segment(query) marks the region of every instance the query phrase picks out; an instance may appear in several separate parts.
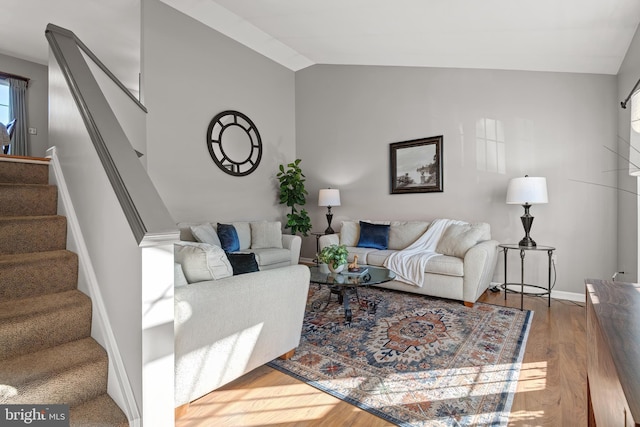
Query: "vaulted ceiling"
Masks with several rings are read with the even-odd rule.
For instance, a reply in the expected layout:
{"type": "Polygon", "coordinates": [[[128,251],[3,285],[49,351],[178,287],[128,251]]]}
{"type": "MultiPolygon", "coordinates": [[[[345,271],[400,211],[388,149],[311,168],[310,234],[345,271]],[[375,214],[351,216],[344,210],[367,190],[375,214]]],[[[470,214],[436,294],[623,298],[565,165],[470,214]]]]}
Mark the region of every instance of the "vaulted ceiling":
{"type": "MultiPolygon", "coordinates": [[[[313,64],[351,64],[475,68],[616,74],[622,62],[640,21],[640,0],[393,0],[160,0],[293,70],[298,70],[313,64]]],[[[48,50],[43,33],[48,22],[73,30],[128,85],[136,86],[140,60],[140,0],[4,0],[0,17],[0,53],[44,64],[48,62],[48,50]]]]}

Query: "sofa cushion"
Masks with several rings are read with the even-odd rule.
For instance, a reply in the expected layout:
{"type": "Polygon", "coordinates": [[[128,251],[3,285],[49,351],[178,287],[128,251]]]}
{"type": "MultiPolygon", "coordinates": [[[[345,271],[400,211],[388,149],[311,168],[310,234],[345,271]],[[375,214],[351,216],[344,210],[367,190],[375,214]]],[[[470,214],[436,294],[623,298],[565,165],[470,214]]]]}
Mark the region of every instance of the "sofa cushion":
{"type": "Polygon", "coordinates": [[[367,254],[367,258],[366,263],[370,265],[377,266],[383,266],[385,261],[390,254],[397,251],[387,249],[385,250],[375,250],[367,254]]]}
{"type": "Polygon", "coordinates": [[[233,225],[229,224],[225,224],[217,223],[217,233],[220,240],[222,249],[227,252],[234,252],[240,250],[240,244],[238,236],[236,229],[233,225]]]}
{"type": "Polygon", "coordinates": [[[282,237],[281,222],[268,222],[264,221],[262,222],[253,222],[250,224],[251,234],[251,249],[272,248],[282,248],[282,237]]]}
{"type": "Polygon", "coordinates": [[[404,249],[413,243],[426,232],[430,224],[428,221],[392,221],[389,233],[389,241],[388,248],[390,249],[399,250],[404,249]]]}
{"type": "Polygon", "coordinates": [[[369,264],[368,258],[368,254],[378,250],[371,248],[362,248],[354,246],[347,246],[348,253],[348,262],[354,262],[354,256],[357,255],[359,264],[369,264]]]}
{"type": "Polygon", "coordinates": [[[284,263],[290,264],[291,260],[291,254],[288,249],[270,248],[260,248],[258,249],[251,249],[251,252],[254,253],[259,266],[267,266],[275,264],[284,263]]]}
{"type": "Polygon", "coordinates": [[[439,241],[436,248],[436,252],[441,254],[463,258],[467,251],[479,242],[487,232],[489,225],[485,223],[473,224],[468,224],[452,224],[447,227],[439,241]]]}
{"type": "Polygon", "coordinates": [[[197,241],[202,243],[206,243],[217,246],[222,247],[221,242],[214,227],[209,223],[205,223],[201,224],[195,225],[189,227],[193,236],[197,241]]]}
{"type": "Polygon", "coordinates": [[[240,249],[241,251],[245,251],[251,247],[251,232],[250,223],[244,221],[242,222],[232,222],[232,224],[235,228],[238,236],[240,249]]]}
{"type": "Polygon", "coordinates": [[[181,242],[174,245],[174,253],[175,261],[180,264],[188,283],[192,283],[209,280],[215,280],[233,276],[233,271],[231,265],[223,249],[219,247],[205,243],[189,242],[181,242]]]}
{"type": "Polygon", "coordinates": [[[233,271],[233,275],[245,274],[247,273],[259,271],[259,268],[256,260],[255,253],[228,253],[227,256],[232,267],[233,271]]]}
{"type": "Polygon", "coordinates": [[[441,255],[430,258],[425,268],[425,272],[445,275],[449,276],[464,277],[464,262],[461,258],[450,256],[441,255]]]}
{"type": "Polygon", "coordinates": [[[390,225],[386,224],[377,224],[361,221],[359,222],[360,232],[357,247],[366,247],[383,250],[388,248],[389,231],[390,225]]]}

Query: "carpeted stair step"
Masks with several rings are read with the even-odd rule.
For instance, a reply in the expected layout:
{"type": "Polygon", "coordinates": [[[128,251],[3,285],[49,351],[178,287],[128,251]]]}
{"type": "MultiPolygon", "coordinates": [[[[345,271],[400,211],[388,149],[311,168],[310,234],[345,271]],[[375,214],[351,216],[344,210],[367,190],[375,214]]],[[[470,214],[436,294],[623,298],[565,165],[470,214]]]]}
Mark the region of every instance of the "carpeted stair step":
{"type": "Polygon", "coordinates": [[[92,303],[89,297],[77,290],[63,292],[18,300],[0,301],[0,356],[0,360],[4,360],[31,352],[36,352],[51,347],[90,336],[92,303]]]}
{"type": "Polygon", "coordinates": [[[3,386],[0,390],[0,404],[41,404],[45,402],[52,404],[67,404],[73,407],[93,399],[105,393],[107,389],[107,377],[108,361],[106,351],[92,338],[85,338],[40,351],[9,359],[0,363],[0,382],[3,386]]]}
{"type": "Polygon", "coordinates": [[[72,290],[77,288],[78,266],[78,255],[67,250],[0,255],[0,301],[5,301],[13,299],[18,299],[72,290]]]}
{"type": "Polygon", "coordinates": [[[7,217],[0,217],[0,254],[25,253],[31,252],[61,250],[66,248],[66,217],[55,215],[49,216],[29,216],[7,217]]]}
{"type": "Polygon", "coordinates": [[[5,183],[43,184],[48,184],[49,180],[48,164],[38,164],[26,162],[6,161],[0,161],[0,182],[5,183]]]}
{"type": "Polygon", "coordinates": [[[111,398],[106,394],[102,394],[96,398],[70,409],[70,427],[96,427],[100,426],[117,427],[129,427],[128,421],[125,415],[111,398]]]}
{"type": "Polygon", "coordinates": [[[54,215],[57,213],[57,187],[52,185],[32,184],[10,184],[0,183],[0,216],[20,216],[27,215],[31,216],[54,215]]]}

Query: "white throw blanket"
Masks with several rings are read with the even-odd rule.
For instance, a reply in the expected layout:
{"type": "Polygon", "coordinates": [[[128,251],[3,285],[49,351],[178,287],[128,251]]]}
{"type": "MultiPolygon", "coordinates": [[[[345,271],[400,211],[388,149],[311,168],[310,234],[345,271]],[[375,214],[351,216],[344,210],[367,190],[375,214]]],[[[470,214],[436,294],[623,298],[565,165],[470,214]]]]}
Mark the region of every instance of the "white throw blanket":
{"type": "Polygon", "coordinates": [[[436,219],[422,236],[412,244],[405,249],[392,253],[384,262],[384,266],[396,273],[396,280],[404,282],[421,288],[424,280],[426,265],[431,258],[437,255],[436,250],[437,245],[442,235],[448,226],[452,224],[464,224],[464,222],[450,219],[436,219]]]}

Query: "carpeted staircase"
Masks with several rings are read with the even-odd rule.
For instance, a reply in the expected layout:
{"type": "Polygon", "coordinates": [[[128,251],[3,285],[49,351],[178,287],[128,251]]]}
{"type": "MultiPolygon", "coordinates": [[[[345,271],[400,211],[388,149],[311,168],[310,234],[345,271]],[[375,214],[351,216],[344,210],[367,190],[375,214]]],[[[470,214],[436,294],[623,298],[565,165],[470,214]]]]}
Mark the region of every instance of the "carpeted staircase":
{"type": "Polygon", "coordinates": [[[78,271],[78,258],[76,254],[66,250],[66,218],[57,215],[57,188],[48,184],[48,165],[44,160],[37,161],[0,156],[0,404],[51,404],[62,403],[70,405],[71,426],[128,426],[127,417],[107,394],[108,357],[106,352],[91,336],[91,299],[77,289],[78,271]]]}

